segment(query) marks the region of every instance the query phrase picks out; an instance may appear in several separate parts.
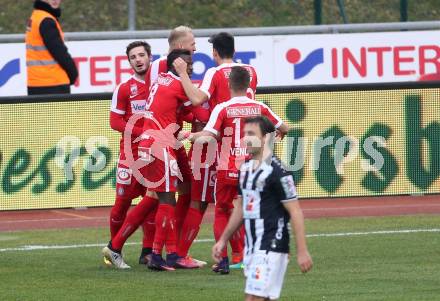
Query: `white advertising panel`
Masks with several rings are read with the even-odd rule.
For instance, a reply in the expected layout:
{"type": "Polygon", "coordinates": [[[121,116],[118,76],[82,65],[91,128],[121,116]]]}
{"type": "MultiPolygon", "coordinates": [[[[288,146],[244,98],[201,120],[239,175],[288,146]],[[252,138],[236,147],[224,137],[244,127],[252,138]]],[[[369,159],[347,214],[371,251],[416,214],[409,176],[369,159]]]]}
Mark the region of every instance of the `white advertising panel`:
{"type": "MultiPolygon", "coordinates": [[[[259,86],[306,85],[418,81],[423,75],[440,73],[440,31],[422,31],[420,32],[401,32],[373,33],[260,36],[240,36],[235,38],[236,50],[236,60],[256,66],[259,78],[259,86]]],[[[101,41],[79,41],[67,42],[69,51],[76,61],[79,71],[79,79],[72,88],[72,93],[111,92],[117,84],[128,77],[130,73],[125,54],[125,46],[133,40],[105,40],[101,41]]],[[[1,44],[0,69],[0,96],[26,95],[25,45],[21,43],[1,44]]],[[[196,38],[197,51],[194,56],[194,80],[201,80],[207,69],[215,65],[212,56],[211,45],[206,38],[196,38]]],[[[168,48],[167,39],[149,39],[155,59],[167,53],[168,48]]]]}

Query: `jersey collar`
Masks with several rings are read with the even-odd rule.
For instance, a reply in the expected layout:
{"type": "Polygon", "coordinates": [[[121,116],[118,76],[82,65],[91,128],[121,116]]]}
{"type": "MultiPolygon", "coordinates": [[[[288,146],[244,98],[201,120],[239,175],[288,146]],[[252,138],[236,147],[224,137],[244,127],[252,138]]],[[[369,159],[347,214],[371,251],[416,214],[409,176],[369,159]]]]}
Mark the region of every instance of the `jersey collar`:
{"type": "Polygon", "coordinates": [[[179,76],[177,76],[173,73],[170,71],[168,71],[167,74],[168,74],[175,79],[180,81],[181,80],[179,76]]]}
{"type": "Polygon", "coordinates": [[[231,98],[231,101],[238,102],[248,102],[253,100],[251,99],[246,96],[239,96],[231,98]]]}
{"type": "Polygon", "coordinates": [[[145,84],[145,81],[137,78],[135,75],[132,75],[131,78],[143,84],[145,84]]]}

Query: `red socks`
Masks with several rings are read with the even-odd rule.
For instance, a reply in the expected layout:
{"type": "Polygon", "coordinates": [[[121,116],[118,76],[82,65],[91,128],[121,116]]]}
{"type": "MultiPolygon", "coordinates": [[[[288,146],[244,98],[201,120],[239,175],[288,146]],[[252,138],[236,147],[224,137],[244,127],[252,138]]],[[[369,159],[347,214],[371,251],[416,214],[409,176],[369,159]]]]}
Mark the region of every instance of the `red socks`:
{"type": "Polygon", "coordinates": [[[181,234],[178,243],[178,255],[182,257],[186,257],[191,246],[199,231],[201,222],[202,222],[203,214],[197,209],[193,208],[189,208],[184,222],[181,230],[181,234]]]}
{"type": "Polygon", "coordinates": [[[167,204],[159,204],[155,219],[156,230],[155,233],[153,245],[153,252],[157,254],[161,254],[166,241],[167,243],[167,252],[170,253],[176,252],[176,236],[174,206],[167,204]]]}
{"type": "MultiPolygon", "coordinates": [[[[216,241],[218,241],[219,240],[227,225],[230,216],[230,212],[226,209],[220,208],[216,206],[215,210],[214,225],[214,236],[216,241]]],[[[226,257],[227,255],[227,247],[225,247],[221,254],[221,257],[226,257]]]]}
{"type": "Polygon", "coordinates": [[[229,241],[231,246],[233,258],[235,254],[235,256],[242,257],[243,252],[244,248],[244,227],[242,226],[235,232],[229,241]]]}
{"type": "Polygon", "coordinates": [[[121,227],[122,226],[132,202],[128,199],[122,199],[121,197],[117,196],[115,202],[115,203],[111,210],[110,215],[110,221],[109,219],[110,229],[111,239],[113,239],[116,235],[121,227]]]}
{"type": "Polygon", "coordinates": [[[191,200],[191,196],[190,193],[186,193],[188,194],[179,194],[177,202],[175,209],[176,226],[178,239],[179,239],[182,227],[186,217],[190,204],[191,200]]]}
{"type": "Polygon", "coordinates": [[[155,218],[157,211],[157,207],[152,211],[150,212],[145,220],[142,225],[143,231],[143,248],[152,248],[155,232],[155,218]]]}
{"type": "Polygon", "coordinates": [[[142,223],[150,212],[157,206],[158,200],[148,196],[144,196],[140,203],[133,208],[129,213],[126,218],[122,226],[119,230],[117,234],[112,240],[112,248],[115,250],[121,250],[123,246],[126,241],[135,231],[142,223]]]}

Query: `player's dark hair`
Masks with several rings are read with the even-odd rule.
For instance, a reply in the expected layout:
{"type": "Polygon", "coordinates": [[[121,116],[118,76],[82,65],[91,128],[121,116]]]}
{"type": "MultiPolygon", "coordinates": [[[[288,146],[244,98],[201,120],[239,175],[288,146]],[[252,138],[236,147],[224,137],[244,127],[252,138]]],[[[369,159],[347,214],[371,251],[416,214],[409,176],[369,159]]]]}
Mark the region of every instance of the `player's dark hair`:
{"type": "Polygon", "coordinates": [[[220,32],[220,33],[213,35],[208,41],[213,44],[213,50],[214,48],[222,59],[228,58],[232,58],[235,52],[234,37],[230,34],[226,32],[220,32]]]}
{"type": "Polygon", "coordinates": [[[189,50],[183,49],[174,49],[168,54],[167,59],[167,67],[168,71],[170,71],[174,69],[173,67],[173,63],[177,58],[185,56],[191,56],[191,52],[189,50]]]}
{"type": "Polygon", "coordinates": [[[139,47],[144,47],[145,51],[147,52],[148,56],[151,56],[151,47],[147,42],[143,41],[135,41],[128,44],[128,45],[126,49],[126,53],[127,57],[129,56],[129,52],[134,48],[139,47]]]}
{"type": "Polygon", "coordinates": [[[229,87],[234,91],[245,91],[248,89],[250,82],[250,75],[247,69],[243,67],[239,66],[235,66],[231,68],[231,72],[229,78],[229,87]]]}
{"type": "Polygon", "coordinates": [[[275,127],[273,124],[267,117],[260,115],[261,116],[249,117],[244,119],[244,124],[254,123],[258,124],[259,127],[263,135],[265,135],[269,133],[274,133],[275,131],[275,127]]]}

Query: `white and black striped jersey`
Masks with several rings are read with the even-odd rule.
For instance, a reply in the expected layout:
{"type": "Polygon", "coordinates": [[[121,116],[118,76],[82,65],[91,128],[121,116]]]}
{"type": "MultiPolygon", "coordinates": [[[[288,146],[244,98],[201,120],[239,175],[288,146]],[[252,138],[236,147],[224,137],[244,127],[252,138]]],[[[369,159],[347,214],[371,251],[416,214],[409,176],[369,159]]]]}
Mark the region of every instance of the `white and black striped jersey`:
{"type": "Polygon", "coordinates": [[[260,164],[256,170],[252,170],[254,162],[251,160],[243,163],[240,169],[240,173],[238,193],[243,198],[243,213],[246,236],[245,240],[246,244],[246,254],[250,254],[258,250],[262,250],[285,253],[289,253],[289,233],[288,224],[290,219],[290,215],[283,205],[284,202],[297,201],[297,195],[292,173],[286,170],[283,166],[280,160],[276,157],[272,156],[271,160],[260,164]]]}

